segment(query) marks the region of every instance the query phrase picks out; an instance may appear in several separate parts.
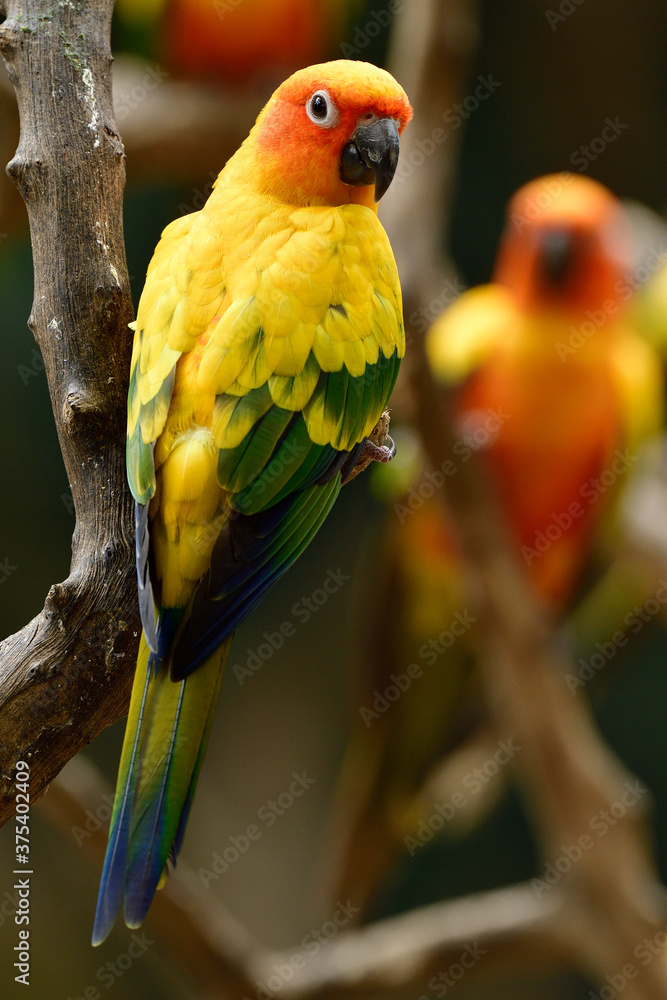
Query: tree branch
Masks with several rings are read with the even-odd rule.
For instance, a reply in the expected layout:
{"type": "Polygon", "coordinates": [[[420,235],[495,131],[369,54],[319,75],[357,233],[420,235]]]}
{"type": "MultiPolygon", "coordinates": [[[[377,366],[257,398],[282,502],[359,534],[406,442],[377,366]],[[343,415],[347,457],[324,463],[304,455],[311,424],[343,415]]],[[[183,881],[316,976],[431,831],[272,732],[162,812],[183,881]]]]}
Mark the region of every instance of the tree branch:
{"type": "Polygon", "coordinates": [[[124,149],[113,118],[109,37],[112,0],[88,4],[54,4],[48,0],[5,0],[6,20],[0,26],[0,50],[17,97],[21,124],[20,144],[7,169],[27,205],[32,243],[35,285],[30,325],[43,356],[61,449],[70,482],[76,515],[70,576],[50,589],[43,611],[26,627],[0,644],[0,824],[13,813],[12,778],[19,758],[31,764],[31,797],[38,799],[65,762],[126,710],[139,631],[133,551],[132,505],[124,470],[125,397],[131,338],[127,326],[132,314],[122,228],[124,149]]]}

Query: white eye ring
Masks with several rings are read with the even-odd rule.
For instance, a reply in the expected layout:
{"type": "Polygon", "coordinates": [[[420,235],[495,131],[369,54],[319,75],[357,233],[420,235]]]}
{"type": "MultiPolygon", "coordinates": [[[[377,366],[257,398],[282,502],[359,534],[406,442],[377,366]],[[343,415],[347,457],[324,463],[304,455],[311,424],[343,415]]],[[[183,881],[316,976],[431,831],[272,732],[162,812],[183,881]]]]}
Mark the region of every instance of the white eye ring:
{"type": "Polygon", "coordinates": [[[331,128],[337,125],[339,118],[338,111],[330,96],[326,90],[318,90],[309,98],[306,104],[306,112],[310,120],[315,124],[321,127],[327,128],[331,128]]]}

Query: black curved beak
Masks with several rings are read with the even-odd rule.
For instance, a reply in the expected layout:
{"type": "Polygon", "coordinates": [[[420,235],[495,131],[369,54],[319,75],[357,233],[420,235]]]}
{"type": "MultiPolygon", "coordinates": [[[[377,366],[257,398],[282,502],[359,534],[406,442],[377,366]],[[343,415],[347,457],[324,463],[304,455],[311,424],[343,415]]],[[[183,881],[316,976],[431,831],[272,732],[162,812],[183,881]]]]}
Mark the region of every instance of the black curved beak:
{"type": "Polygon", "coordinates": [[[399,150],[398,123],[392,118],[378,118],[366,123],[358,125],[342,152],[339,169],[340,178],[344,183],[354,185],[366,185],[375,184],[375,202],[379,201],[386,192],[394,176],[398,160],[399,150]]]}
{"type": "Polygon", "coordinates": [[[539,261],[542,273],[548,284],[555,288],[561,288],[568,279],[576,263],[577,249],[577,244],[575,236],[569,229],[552,229],[543,234],[540,239],[539,261]]]}

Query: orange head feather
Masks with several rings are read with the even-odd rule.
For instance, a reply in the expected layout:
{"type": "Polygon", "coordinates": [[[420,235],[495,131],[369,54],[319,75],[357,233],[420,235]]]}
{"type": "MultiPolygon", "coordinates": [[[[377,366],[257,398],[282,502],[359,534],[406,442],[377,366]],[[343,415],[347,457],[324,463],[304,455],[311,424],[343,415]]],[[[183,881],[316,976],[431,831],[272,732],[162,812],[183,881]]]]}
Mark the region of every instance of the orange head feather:
{"type": "Polygon", "coordinates": [[[334,205],[358,203],[373,207],[393,176],[398,152],[398,137],[413,114],[403,90],[389,73],[373,65],[359,61],[337,60],[299,70],[279,87],[260,114],[247,142],[253,152],[255,181],[260,190],[289,204],[302,205],[317,204],[334,205]]]}
{"type": "Polygon", "coordinates": [[[497,261],[494,280],[510,289],[523,309],[561,311],[574,316],[583,316],[587,310],[602,310],[610,315],[617,315],[628,294],[625,278],[631,264],[631,243],[628,220],[620,203],[609,190],[592,179],[575,174],[561,173],[538,178],[521,188],[513,197],[508,207],[507,222],[497,261]]]}

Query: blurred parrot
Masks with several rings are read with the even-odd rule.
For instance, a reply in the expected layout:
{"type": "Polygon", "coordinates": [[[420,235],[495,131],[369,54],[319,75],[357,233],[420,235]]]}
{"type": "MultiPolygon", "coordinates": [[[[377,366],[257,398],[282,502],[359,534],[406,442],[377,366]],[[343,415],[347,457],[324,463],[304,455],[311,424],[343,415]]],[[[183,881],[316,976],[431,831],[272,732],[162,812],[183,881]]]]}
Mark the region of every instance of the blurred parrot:
{"type": "MultiPolygon", "coordinates": [[[[363,683],[358,686],[355,720],[335,805],[348,815],[334,893],[355,893],[370,900],[391,862],[433,813],[434,801],[451,803],[451,790],[434,799],[438,761],[480,721],[474,710],[473,650],[466,630],[452,640],[454,617],[468,615],[454,527],[448,523],[436,495],[475,450],[483,450],[509,531],[537,595],[556,619],[561,619],[574,598],[596,542],[610,530],[610,516],[644,440],[660,430],[663,406],[663,379],[659,357],[628,321],[627,275],[631,250],[622,206],[606,188],[583,176],[561,174],[537,179],[520,190],[510,203],[492,283],[465,291],[432,325],[425,345],[434,376],[455,391],[458,437],[449,464],[438,471],[419,464],[395,502],[373,563],[379,590],[366,625],[363,683]],[[414,677],[391,705],[385,694],[412,662],[414,677]],[[372,765],[360,773],[364,758],[372,765]]],[[[448,810],[449,830],[466,825],[471,817],[448,810]]],[[[471,816],[480,804],[459,784],[471,816]]],[[[378,470],[380,479],[395,479],[397,470],[378,470]]],[[[475,748],[465,743],[460,758],[469,760],[475,748]]]]}
{"type": "Polygon", "coordinates": [[[597,531],[609,521],[609,501],[616,498],[637,458],[641,443],[661,430],[663,411],[663,375],[658,355],[628,321],[627,277],[631,260],[629,229],[621,203],[603,186],[589,178],[565,173],[541,178],[525,186],[512,199],[492,283],[466,292],[431,326],[425,346],[434,376],[450,386],[458,384],[460,425],[473,434],[494,418],[500,427],[483,443],[506,521],[537,593],[556,611],[564,609],[579,581],[597,531]]]}
{"type": "Polygon", "coordinates": [[[275,91],[243,145],[224,167],[204,208],[168,225],[154,254],[137,312],[128,402],[127,468],[136,506],[139,597],[143,629],[92,939],[99,944],[108,934],[123,903],[128,927],[142,923],[158,884],[178,855],[202,762],[230,640],[235,629],[302,552],[320,527],[350,470],[365,453],[385,462],[392,450],[367,441],[391,394],[405,346],[400,288],[390,244],[377,218],[377,204],[392,180],[398,158],[399,136],[412,114],[405,93],[388,73],[367,63],[339,60],[298,71],[275,91]]]}
{"type": "Polygon", "coordinates": [[[298,67],[325,58],[345,34],[349,22],[360,6],[359,0],[117,0],[116,9],[117,40],[122,48],[139,49],[142,53],[164,61],[169,71],[190,77],[230,81],[243,81],[261,74],[288,72],[298,67]]]}

